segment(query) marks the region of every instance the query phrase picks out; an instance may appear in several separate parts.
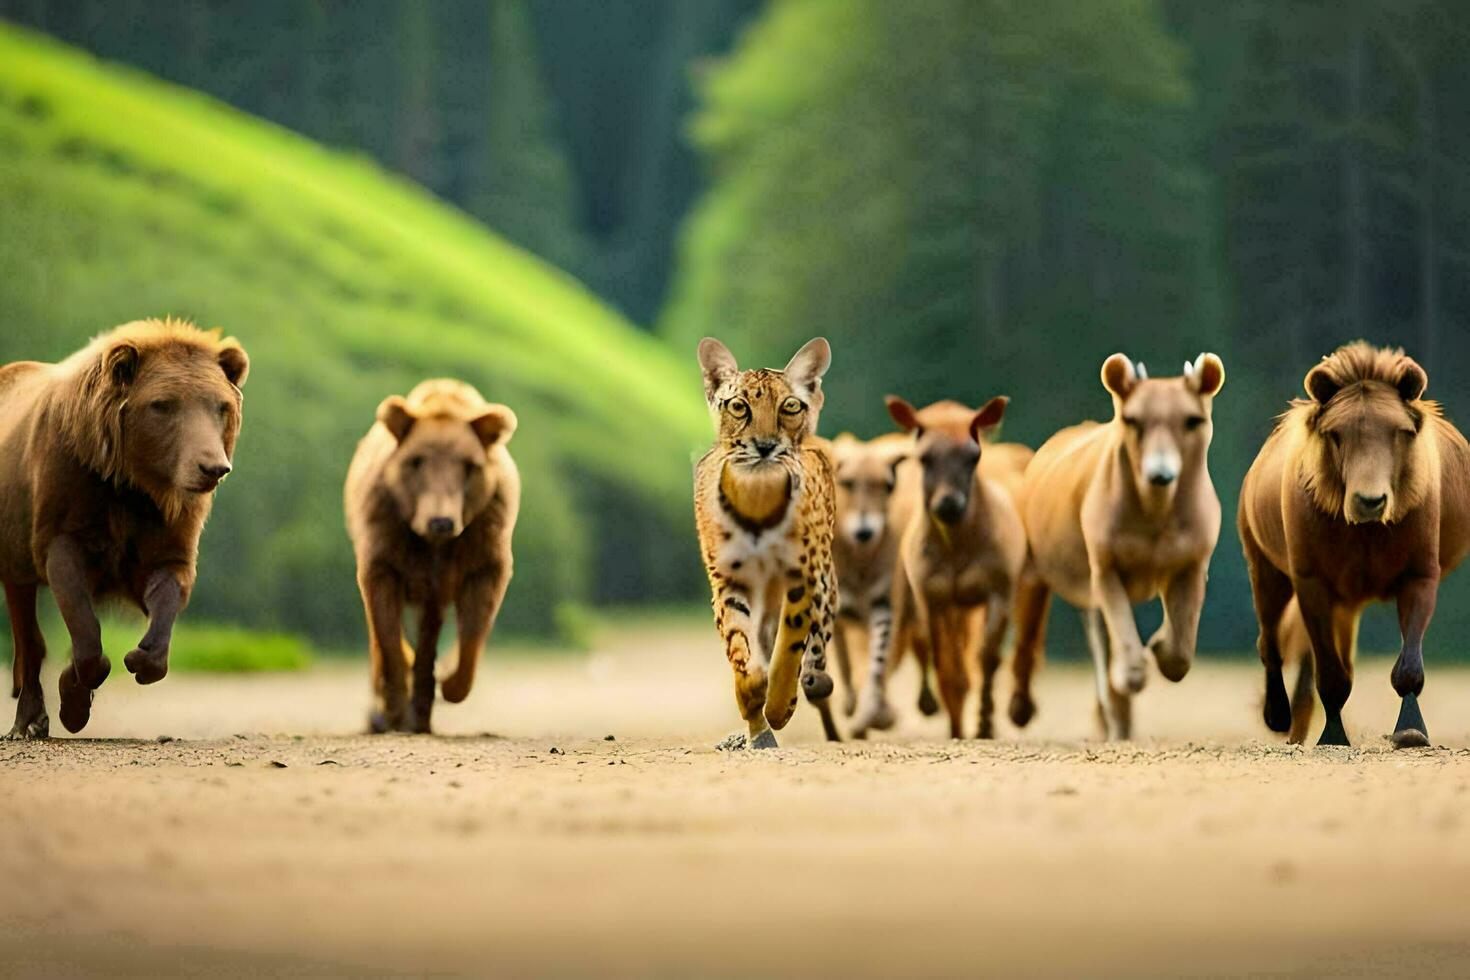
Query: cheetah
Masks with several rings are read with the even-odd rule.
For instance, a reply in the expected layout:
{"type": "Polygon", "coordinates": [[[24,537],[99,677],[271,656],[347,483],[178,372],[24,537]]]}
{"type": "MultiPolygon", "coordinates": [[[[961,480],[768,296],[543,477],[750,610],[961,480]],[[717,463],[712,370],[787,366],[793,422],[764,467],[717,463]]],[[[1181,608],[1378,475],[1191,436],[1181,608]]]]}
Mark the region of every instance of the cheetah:
{"type": "Polygon", "coordinates": [[[696,464],[694,484],[697,533],[711,588],[715,623],[734,674],[737,705],[749,728],[745,744],[752,748],[776,748],[774,732],[786,726],[796,708],[798,681],[808,700],[819,709],[828,740],[839,740],[829,703],[834,684],[826,671],[825,650],[832,641],[836,586],[832,555],[835,520],[833,469],[828,449],[813,435],[824,399],[820,381],[831,363],[828,341],[816,338],[800,349],[784,369],[741,370],[731,352],[717,340],[706,337],[697,348],[706,397],[717,433],[714,447],[696,464]]]}

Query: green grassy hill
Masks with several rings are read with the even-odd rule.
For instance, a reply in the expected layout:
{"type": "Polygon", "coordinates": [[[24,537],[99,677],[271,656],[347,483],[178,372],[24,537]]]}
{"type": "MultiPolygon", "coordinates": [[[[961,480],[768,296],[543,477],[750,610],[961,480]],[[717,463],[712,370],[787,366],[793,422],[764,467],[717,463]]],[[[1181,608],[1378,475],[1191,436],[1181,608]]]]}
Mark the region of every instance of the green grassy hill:
{"type": "Polygon", "coordinates": [[[306,632],[328,644],[349,643],[362,633],[349,549],[342,529],[340,486],[352,451],[382,397],[439,373],[462,377],[518,411],[522,425],[512,445],[527,489],[517,536],[517,573],[503,622],[523,631],[548,631],[561,608],[586,598],[594,568],[657,578],[694,561],[684,545],[691,451],[708,438],[694,364],[629,326],[571,278],[517,249],[407,182],[197,95],[97,61],[40,37],[0,25],[0,359],[58,358],[110,325],[147,315],[181,315],[239,336],[253,358],[235,477],[224,487],[205,539],[193,616],[306,632]],[[596,516],[612,506],[622,509],[614,537],[636,527],[643,552],[625,560],[599,552],[596,516]]]}

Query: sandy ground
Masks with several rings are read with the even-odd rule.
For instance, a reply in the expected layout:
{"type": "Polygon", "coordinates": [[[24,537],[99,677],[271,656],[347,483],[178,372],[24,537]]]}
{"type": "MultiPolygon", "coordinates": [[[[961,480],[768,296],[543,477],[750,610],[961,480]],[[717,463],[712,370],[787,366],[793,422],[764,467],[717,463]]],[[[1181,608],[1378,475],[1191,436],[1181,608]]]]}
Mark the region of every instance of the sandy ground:
{"type": "MultiPolygon", "coordinates": [[[[1280,746],[1257,722],[1257,670],[1204,662],[1179,686],[1154,678],[1135,712],[1140,741],[1116,747],[1094,741],[1088,675],[1072,665],[1048,665],[1039,681],[1040,716],[1029,731],[990,743],[942,741],[940,721],[913,717],[878,741],[826,746],[805,706],[774,753],[719,753],[713,743],[738,726],[727,671],[707,630],[671,626],[612,632],[592,655],[510,660],[491,653],[470,701],[438,710],[439,737],[356,736],[366,706],[364,666],[332,666],[300,676],[229,678],[178,675],[141,690],[118,670],[101,692],[87,737],[0,746],[0,975],[405,974],[737,976],[1154,975],[1466,975],[1470,965],[1470,671],[1432,668],[1423,705],[1437,748],[1393,753],[1380,739],[1395,717],[1386,661],[1364,661],[1347,721],[1358,748],[1309,750],[1280,746]]],[[[914,688],[907,669],[896,686],[906,706],[914,688]]]]}

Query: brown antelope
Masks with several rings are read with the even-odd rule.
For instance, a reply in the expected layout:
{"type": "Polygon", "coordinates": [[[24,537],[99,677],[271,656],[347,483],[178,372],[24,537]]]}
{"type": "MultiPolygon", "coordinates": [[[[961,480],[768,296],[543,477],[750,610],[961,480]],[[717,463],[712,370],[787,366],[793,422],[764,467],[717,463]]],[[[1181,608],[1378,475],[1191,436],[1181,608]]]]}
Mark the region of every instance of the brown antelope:
{"type": "MultiPolygon", "coordinates": [[[[1027,546],[1017,498],[1032,450],[1015,444],[981,443],[1001,423],[1009,399],[994,397],[978,411],[948,400],[918,410],[894,395],[886,400],[891,415],[910,435],[920,478],[919,501],[904,531],[899,550],[904,582],[895,584],[893,601],[898,634],[907,628],[909,617],[931,652],[952,737],[963,737],[962,715],[970,684],[966,653],[979,633],[981,684],[978,736],[993,737],[993,680],[1001,658],[1001,648],[1018,594],[1027,594],[1027,546]]],[[[1020,632],[1013,667],[1016,684],[1009,710],[1014,723],[1023,727],[1035,713],[1029,685],[1040,638],[1041,617],[1031,617],[1032,632],[1020,632]]]]}
{"type": "Polygon", "coordinates": [[[1416,699],[1424,685],[1422,642],[1434,610],[1439,581],[1470,552],[1470,447],[1435,402],[1423,400],[1427,373],[1400,349],[1377,349],[1359,341],[1341,348],[1310,370],[1303,381],[1309,399],[1293,401],[1254,462],[1242,486],[1238,521],[1260,627],[1259,647],[1266,674],[1265,722],[1274,731],[1287,731],[1303,706],[1288,701],[1282,675],[1281,635],[1291,633],[1290,609],[1293,601],[1311,647],[1317,687],[1327,720],[1318,744],[1348,745],[1341,713],[1352,687],[1354,649],[1361,611],[1371,601],[1392,599],[1397,602],[1402,644],[1390,681],[1403,700],[1393,739],[1397,746],[1428,745],[1428,733],[1416,699]]]}
{"type": "Polygon", "coordinates": [[[1221,511],[1207,467],[1213,398],[1223,385],[1224,371],[1220,358],[1208,353],[1185,365],[1183,377],[1151,380],[1123,354],[1114,354],[1102,365],[1102,383],[1112,396],[1115,417],[1108,423],[1087,422],[1060,431],[1042,446],[1025,473],[1024,518],[1035,565],[1047,586],[1082,611],[1095,667],[1099,710],[1107,737],[1120,740],[1131,735],[1131,696],[1143,688],[1146,675],[1145,653],[1131,607],[1162,595],[1165,621],[1147,644],[1163,676],[1181,681],[1192,665],[1210,558],[1218,537],[1221,511]]]}
{"type": "MultiPolygon", "coordinates": [[[[898,555],[900,538],[918,498],[919,476],[915,464],[907,459],[911,438],[904,433],[889,433],[865,442],[845,433],[832,442],[837,488],[837,533],[833,544],[841,601],[833,648],[845,690],[845,713],[854,718],[853,735],[862,738],[869,729],[888,729],[896,719],[886,699],[886,677],[893,664],[918,638],[912,635],[895,637],[892,595],[896,576],[902,576],[898,555]],[[853,680],[853,650],[866,650],[867,660],[861,690],[853,680]]],[[[929,685],[928,644],[917,644],[923,680],[919,702],[920,711],[931,715],[940,710],[929,685]]]]}

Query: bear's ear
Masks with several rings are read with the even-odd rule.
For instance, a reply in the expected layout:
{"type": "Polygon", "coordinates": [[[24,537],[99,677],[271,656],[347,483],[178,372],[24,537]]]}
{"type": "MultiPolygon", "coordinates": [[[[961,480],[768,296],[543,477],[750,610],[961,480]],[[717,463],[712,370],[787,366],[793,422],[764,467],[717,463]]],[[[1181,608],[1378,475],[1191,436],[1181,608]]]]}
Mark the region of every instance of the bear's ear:
{"type": "Polygon", "coordinates": [[[1003,419],[1009,400],[1008,396],[996,396],[986,403],[972,418],[969,431],[972,439],[979,442],[982,430],[992,429],[1000,424],[1003,419]]]}
{"type": "Polygon", "coordinates": [[[1406,401],[1413,401],[1422,397],[1427,387],[1427,375],[1422,367],[1409,357],[1403,357],[1401,371],[1396,386],[1402,398],[1406,401]]]}
{"type": "Polygon", "coordinates": [[[109,348],[103,356],[103,374],[116,386],[125,387],[131,384],[135,379],[140,358],[140,351],[134,344],[127,342],[120,342],[109,348]]]}
{"type": "Polygon", "coordinates": [[[1133,363],[1124,353],[1115,353],[1105,360],[1101,370],[1101,379],[1104,387],[1117,398],[1125,400],[1137,384],[1139,379],[1133,363]]]}
{"type": "Polygon", "coordinates": [[[499,404],[493,404],[482,414],[469,422],[486,450],[495,445],[507,443],[518,426],[517,416],[509,407],[499,404]]]}
{"type": "Polygon", "coordinates": [[[249,373],[249,359],[242,347],[235,340],[231,339],[224,342],[218,354],[218,362],[228,381],[236,388],[242,388],[249,373]]]}
{"type": "Polygon", "coordinates": [[[378,408],[376,417],[378,422],[384,425],[398,442],[402,442],[412,428],[416,420],[404,398],[396,394],[385,399],[378,408]]]}
{"type": "Polygon", "coordinates": [[[919,433],[921,428],[916,411],[912,405],[904,399],[895,395],[887,395],[884,400],[890,415],[896,424],[904,430],[919,433]]]}
{"type": "Polygon", "coordinates": [[[703,374],[704,388],[707,400],[712,402],[715,394],[724,383],[739,373],[738,365],[733,355],[725,345],[715,338],[705,337],[698,346],[698,358],[703,374]]]}

